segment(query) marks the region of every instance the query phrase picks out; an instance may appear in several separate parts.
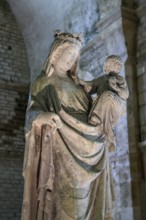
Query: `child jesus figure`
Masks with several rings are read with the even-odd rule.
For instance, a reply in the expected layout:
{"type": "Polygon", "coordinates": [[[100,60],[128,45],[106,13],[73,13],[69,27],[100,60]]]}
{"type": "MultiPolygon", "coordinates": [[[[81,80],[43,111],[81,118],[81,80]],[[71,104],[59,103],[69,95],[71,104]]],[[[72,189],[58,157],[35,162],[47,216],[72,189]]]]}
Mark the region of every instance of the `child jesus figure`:
{"type": "Polygon", "coordinates": [[[103,70],[105,74],[98,78],[91,81],[84,81],[73,75],[71,77],[74,81],[76,84],[81,85],[85,88],[83,89],[90,94],[92,94],[96,93],[97,95],[94,100],[88,117],[88,123],[94,126],[100,126],[102,130],[108,145],[110,151],[112,151],[116,149],[116,147],[114,135],[113,130],[120,116],[124,115],[126,111],[126,99],[128,98],[129,94],[128,88],[127,85],[125,78],[120,75],[119,75],[123,66],[123,64],[122,60],[120,56],[112,55],[106,58],[103,68],[103,70]]]}

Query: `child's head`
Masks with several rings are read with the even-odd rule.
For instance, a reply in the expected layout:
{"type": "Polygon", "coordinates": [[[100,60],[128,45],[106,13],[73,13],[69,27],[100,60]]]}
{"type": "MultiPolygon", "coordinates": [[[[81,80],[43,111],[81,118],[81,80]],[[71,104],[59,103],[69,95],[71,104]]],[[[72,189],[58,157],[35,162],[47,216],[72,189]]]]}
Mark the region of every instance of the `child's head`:
{"type": "Polygon", "coordinates": [[[118,74],[120,73],[123,66],[123,62],[120,56],[112,55],[111,55],[107,57],[104,64],[103,69],[104,73],[109,74],[110,72],[114,72],[118,74]]]}

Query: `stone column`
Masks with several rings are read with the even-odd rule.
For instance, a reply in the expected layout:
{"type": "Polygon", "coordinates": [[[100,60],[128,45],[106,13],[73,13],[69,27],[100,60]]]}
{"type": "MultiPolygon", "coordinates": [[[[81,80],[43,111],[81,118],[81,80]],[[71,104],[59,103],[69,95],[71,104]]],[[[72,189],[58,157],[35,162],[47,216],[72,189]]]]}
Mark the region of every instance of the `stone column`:
{"type": "Polygon", "coordinates": [[[125,66],[127,82],[128,83],[130,95],[127,103],[128,121],[129,148],[130,168],[132,180],[131,182],[132,186],[132,199],[133,203],[134,219],[138,219],[137,220],[141,219],[141,174],[142,176],[141,169],[141,156],[140,151],[138,147],[139,139],[139,118],[138,99],[137,82],[136,61],[136,53],[137,35],[138,19],[136,15],[135,10],[131,8],[130,9],[128,4],[128,7],[122,7],[123,32],[125,37],[125,41],[127,49],[127,53],[128,57],[125,66]]]}
{"type": "Polygon", "coordinates": [[[137,14],[139,19],[139,23],[137,39],[137,70],[138,90],[138,95],[139,105],[140,115],[139,113],[140,119],[139,123],[140,131],[140,140],[139,147],[141,151],[142,157],[141,164],[142,162],[142,169],[141,188],[141,204],[142,220],[146,219],[146,212],[145,208],[146,204],[146,2],[142,0],[138,1],[139,5],[137,9],[137,14]]]}

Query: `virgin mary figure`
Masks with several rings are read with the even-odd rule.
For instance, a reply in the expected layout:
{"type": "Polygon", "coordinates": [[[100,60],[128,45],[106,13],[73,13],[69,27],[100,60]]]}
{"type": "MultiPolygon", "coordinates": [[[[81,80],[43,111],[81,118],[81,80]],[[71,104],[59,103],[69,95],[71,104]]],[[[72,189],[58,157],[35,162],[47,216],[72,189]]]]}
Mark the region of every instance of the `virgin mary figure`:
{"type": "MultiPolygon", "coordinates": [[[[22,212],[22,220],[106,220],[110,220],[114,219],[113,211],[114,197],[113,184],[110,167],[108,150],[103,133],[102,124],[94,126],[88,123],[88,117],[92,104],[92,100],[89,94],[85,91],[83,87],[75,84],[69,76],[72,72],[76,74],[77,66],[79,59],[81,44],[81,36],[76,34],[56,32],[54,38],[49,54],[45,62],[42,72],[32,84],[30,92],[30,97],[26,117],[26,143],[24,161],[23,174],[25,182],[24,187],[24,192],[22,212]]],[[[120,102],[114,96],[112,99],[106,98],[107,106],[106,111],[113,111],[111,102],[117,103],[117,108],[121,107],[120,102]]],[[[105,96],[109,97],[106,92],[105,96]]],[[[111,91],[110,96],[112,97],[111,91]]]]}

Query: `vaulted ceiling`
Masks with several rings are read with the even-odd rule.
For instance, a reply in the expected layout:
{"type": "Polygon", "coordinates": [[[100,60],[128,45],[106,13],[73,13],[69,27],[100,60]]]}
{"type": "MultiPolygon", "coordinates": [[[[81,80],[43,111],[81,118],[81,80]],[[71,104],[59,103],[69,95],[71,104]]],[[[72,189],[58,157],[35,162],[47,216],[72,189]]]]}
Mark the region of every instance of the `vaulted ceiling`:
{"type": "Polygon", "coordinates": [[[24,38],[28,55],[28,59],[30,67],[32,77],[38,73],[39,73],[42,67],[44,60],[48,53],[49,46],[53,38],[53,34],[55,29],[59,29],[63,31],[83,32],[84,35],[87,41],[93,29],[95,24],[99,19],[99,13],[98,0],[91,0],[88,2],[85,0],[69,0],[71,1],[65,0],[20,0],[7,0],[16,19],[24,38]]]}

